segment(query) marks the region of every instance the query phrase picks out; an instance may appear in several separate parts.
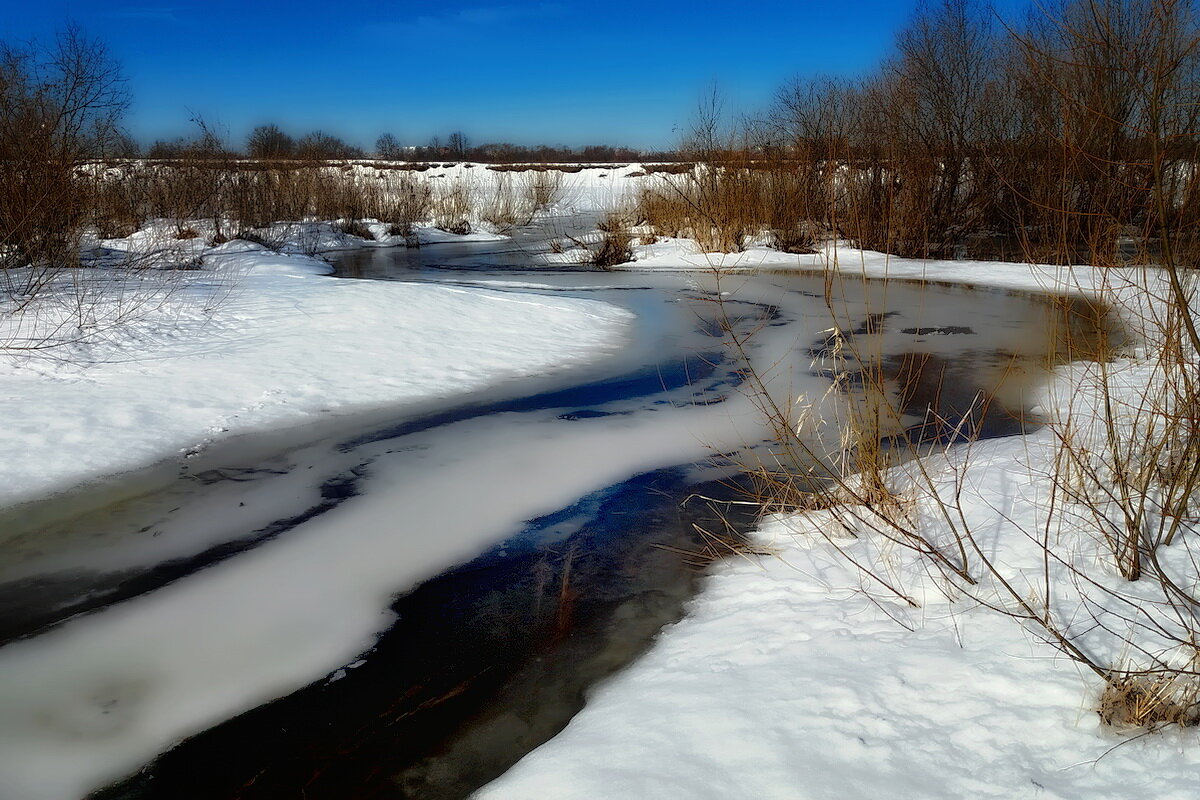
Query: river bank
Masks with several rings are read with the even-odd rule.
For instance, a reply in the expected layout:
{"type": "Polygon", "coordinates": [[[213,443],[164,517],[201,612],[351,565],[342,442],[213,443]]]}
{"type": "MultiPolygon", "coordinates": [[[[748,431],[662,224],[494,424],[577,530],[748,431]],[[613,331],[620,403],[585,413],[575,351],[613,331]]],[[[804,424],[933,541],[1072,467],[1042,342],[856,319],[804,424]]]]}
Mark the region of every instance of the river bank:
{"type": "MultiPolygon", "coordinates": [[[[78,413],[53,421],[69,433],[60,449],[14,438],[21,447],[45,449],[47,468],[28,464],[42,491],[158,457],[166,439],[186,463],[240,432],[393,406],[403,409],[527,391],[536,384],[640,367],[677,393],[635,415],[635,406],[602,409],[560,398],[538,418],[496,427],[465,419],[451,447],[418,437],[403,443],[413,462],[381,438],[370,454],[347,449],[332,477],[370,465],[375,493],[310,527],[279,561],[255,554],[211,579],[167,589],[159,610],[114,607],[91,632],[75,626],[73,657],[36,637],[9,651],[10,674],[29,677],[6,684],[8,775],[45,797],[73,797],[124,772],[178,738],[358,660],[388,623],[388,598],[397,588],[453,567],[537,515],[561,510],[586,493],[642,471],[693,461],[765,437],[749,397],[711,385],[721,403],[699,406],[687,383],[667,379],[653,353],[667,331],[687,320],[699,343],[672,346],[700,358],[682,371],[700,377],[721,324],[682,304],[666,326],[653,314],[621,307],[634,285],[662,280],[706,307],[714,289],[762,308],[779,301],[779,287],[743,296],[750,281],[720,272],[818,271],[861,290],[864,278],[899,278],[887,296],[923,282],[950,300],[912,303],[911,317],[880,331],[883,339],[943,356],[958,351],[988,314],[1019,333],[1023,292],[1095,293],[1124,276],[1129,298],[1137,297],[1139,273],[956,262],[917,262],[838,247],[802,257],[761,249],[734,257],[699,255],[686,241],[668,240],[636,248],[635,274],[577,273],[556,297],[545,268],[488,272],[514,254],[466,249],[444,258],[428,247],[438,273],[394,282],[336,280],[311,256],[274,254],[239,241],[214,248],[208,257],[238,281],[200,284],[197,291],[226,293],[211,319],[175,315],[143,341],[161,343],[139,362],[126,338],[108,352],[84,348],[88,363],[17,360],[7,366],[46,394],[38,407],[53,416],[55,397],[77,397],[78,413]],[[418,529],[468,532],[418,555],[394,541],[397,502],[418,529]],[[293,587],[271,603],[305,610],[302,623],[281,631],[271,607],[256,615],[264,586],[293,587]],[[993,286],[977,319],[963,320],[948,284],[993,286]],[[610,454],[587,467],[556,468],[589,447],[610,454]],[[72,461],[72,455],[89,436],[108,462],[72,461]],[[436,486],[425,465],[432,456],[455,470],[436,486]],[[590,444],[541,430],[564,421],[590,444]],[[163,648],[166,630],[205,646],[163,648]],[[239,404],[211,424],[195,424],[232,398],[239,404]],[[509,500],[532,484],[542,491],[527,503],[509,500]],[[470,487],[471,508],[460,508],[463,487],[470,487]],[[644,339],[642,352],[630,356],[627,345],[644,339]],[[693,275],[646,277],[655,270],[693,275]]],[[[861,538],[840,543],[920,596],[918,611],[885,600],[834,555],[822,533],[838,520],[811,513],[764,524],[749,556],[718,568],[684,618],[642,660],[599,690],[565,731],[492,786],[482,796],[583,796],[834,796],[853,772],[853,795],[904,785],[909,795],[1118,796],[1139,780],[1138,764],[1153,759],[1168,796],[1187,773],[1188,759],[1139,739],[1084,773],[1073,767],[1120,743],[1088,709],[1088,678],[1013,623],[944,597],[923,564],[861,538]],[[937,770],[949,758],[962,768],[937,770]]],[[[971,445],[970,460],[944,462],[967,493],[972,524],[1008,540],[1040,525],[1053,440],[1046,431],[971,445]]],[[[813,312],[799,334],[766,324],[759,341],[761,365],[789,364],[794,376],[809,375],[828,320],[813,312]]],[[[1028,405],[1046,415],[1071,406],[1087,382],[1086,366],[1065,365],[1028,405]]],[[[1117,366],[1136,387],[1146,350],[1134,346],[1117,366]]],[[[794,292],[819,311],[824,288],[819,280],[794,292]]],[[[322,495],[325,483],[299,480],[302,493],[322,495]]],[[[820,395],[830,379],[789,390],[820,395]]],[[[863,301],[849,316],[867,320],[874,301],[863,301]]],[[[244,489],[226,476],[216,486],[230,494],[244,489]]],[[[992,347],[1019,351],[1019,338],[992,347]]],[[[289,453],[290,475],[305,459],[289,453]]]]}

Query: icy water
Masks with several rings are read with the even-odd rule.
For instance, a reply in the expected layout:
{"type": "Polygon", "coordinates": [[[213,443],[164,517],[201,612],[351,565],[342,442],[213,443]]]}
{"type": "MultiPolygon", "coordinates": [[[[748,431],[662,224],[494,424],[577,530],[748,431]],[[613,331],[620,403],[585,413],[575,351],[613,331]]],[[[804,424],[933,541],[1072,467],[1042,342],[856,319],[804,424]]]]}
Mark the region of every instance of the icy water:
{"type": "Polygon", "coordinates": [[[1024,400],[1066,333],[1087,326],[1071,309],[1000,292],[854,283],[829,288],[820,278],[795,275],[732,277],[528,269],[530,252],[544,244],[545,232],[525,231],[514,242],[355,251],[336,260],[343,277],[447,282],[490,291],[559,294],[599,299],[632,309],[638,318],[625,349],[583,370],[397,415],[386,410],[313,428],[237,439],[180,464],[164,464],[119,486],[68,497],[4,523],[28,529],[8,541],[0,573],[0,674],[0,718],[25,721],[26,729],[0,732],[0,745],[18,739],[45,768],[41,797],[65,796],[54,787],[85,785],[102,798],[462,798],[565,725],[592,684],[638,655],[662,625],[680,617],[706,563],[754,524],[727,455],[751,460],[770,453],[770,435],[744,382],[744,364],[725,346],[731,335],[747,341],[752,363],[780,397],[807,396],[815,412],[835,414],[839,399],[827,391],[837,374],[854,376],[845,348],[873,354],[897,387],[890,400],[907,413],[889,435],[945,440],[964,416],[985,435],[1011,435],[1028,423],[1024,400]]]}

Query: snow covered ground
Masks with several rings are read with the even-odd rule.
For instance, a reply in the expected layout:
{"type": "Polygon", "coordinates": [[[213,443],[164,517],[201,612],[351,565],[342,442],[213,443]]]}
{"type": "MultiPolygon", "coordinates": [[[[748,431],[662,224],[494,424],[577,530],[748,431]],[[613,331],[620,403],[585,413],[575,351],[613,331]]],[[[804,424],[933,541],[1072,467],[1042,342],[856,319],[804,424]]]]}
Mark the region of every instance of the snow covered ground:
{"type": "Polygon", "coordinates": [[[1030,639],[1013,621],[937,600],[916,611],[877,602],[860,589],[860,576],[816,538],[798,535],[796,524],[778,523],[762,529],[761,538],[776,547],[776,556],[729,563],[710,578],[685,619],[666,631],[648,655],[596,692],[564,731],[476,796],[482,800],[502,798],[776,798],[1064,798],[1194,797],[1197,758],[1191,732],[1170,731],[1135,741],[1101,730],[1086,674],[1030,639]]]}
{"type": "MultiPolygon", "coordinates": [[[[1195,797],[1199,760],[1192,731],[1172,727],[1146,736],[1105,728],[1096,711],[1102,680],[1013,619],[956,592],[952,602],[925,560],[863,527],[850,533],[844,513],[816,511],[766,521],[755,542],[771,555],[748,555],[719,565],[681,622],[665,630],[647,656],[593,692],[585,709],[558,735],[476,796],[481,800],[589,798],[1046,798],[1195,797]],[[850,563],[852,559],[917,601],[914,608],[850,563]]],[[[1058,442],[1049,426],[1031,435],[976,443],[930,459],[926,473],[900,467],[889,478],[902,494],[911,490],[908,513],[932,540],[947,527],[926,495],[931,489],[964,513],[963,526],[974,531],[998,570],[1036,605],[1045,595],[1038,576],[1046,576],[1055,620],[1104,665],[1136,664],[1138,647],[1167,647],[1145,631],[1105,630],[1094,621],[1136,628],[1128,619],[1160,620],[1155,592],[1117,577],[1085,511],[1054,502],[1053,465],[1058,442]],[[1042,571],[1041,531],[1066,560],[1042,571]],[[1137,611],[1122,615],[1112,607],[1126,602],[1137,611]]],[[[1104,293],[1138,334],[1149,296],[1165,296],[1157,276],[1128,272],[997,263],[916,261],[831,245],[818,255],[792,256],[761,248],[734,255],[701,254],[687,241],[664,240],[638,249],[635,269],[832,269],[844,279],[867,276],[1079,294],[1104,293]]],[[[1097,418],[1096,370],[1080,363],[1062,366],[1040,396],[1041,409],[1053,420],[1097,418]]],[[[1116,403],[1134,402],[1155,373],[1143,343],[1106,367],[1116,403]]],[[[1195,583],[1194,552],[1185,544],[1169,554],[1188,586],[1195,583]]],[[[1012,609],[1015,601],[994,586],[972,590],[976,597],[1012,609]]]]}
{"type": "MultiPolygon", "coordinates": [[[[887,597],[829,545],[819,529],[837,529],[832,517],[816,514],[769,523],[757,538],[773,555],[732,560],[710,577],[684,620],[665,631],[648,655],[598,690],[564,731],[477,795],[481,800],[534,797],[705,798],[1063,798],[1194,797],[1198,761],[1192,732],[1176,729],[1140,738],[1103,729],[1095,709],[1098,680],[1004,616],[926,590],[916,610],[887,597]]],[[[1036,474],[1019,469],[1027,460],[1023,442],[999,441],[974,452],[979,478],[993,514],[1013,514],[1012,524],[1031,524],[1031,516],[1020,511],[1037,498],[1036,474]]],[[[900,550],[881,557],[862,542],[848,539],[839,545],[875,568],[881,566],[911,589],[921,567],[900,550]]],[[[978,507],[978,524],[987,525],[987,507],[978,507]]]]}
{"type": "Polygon", "coordinates": [[[276,254],[253,244],[238,240],[207,250],[205,271],[194,273],[164,302],[103,339],[28,356],[19,353],[0,357],[0,412],[7,421],[0,452],[0,507],[68,488],[80,482],[141,467],[168,456],[201,447],[218,437],[264,428],[297,425],[325,415],[457,396],[519,377],[544,374],[589,361],[620,347],[629,314],[609,305],[571,299],[418,284],[351,281],[329,278],[329,264],[310,256],[276,254]]]}

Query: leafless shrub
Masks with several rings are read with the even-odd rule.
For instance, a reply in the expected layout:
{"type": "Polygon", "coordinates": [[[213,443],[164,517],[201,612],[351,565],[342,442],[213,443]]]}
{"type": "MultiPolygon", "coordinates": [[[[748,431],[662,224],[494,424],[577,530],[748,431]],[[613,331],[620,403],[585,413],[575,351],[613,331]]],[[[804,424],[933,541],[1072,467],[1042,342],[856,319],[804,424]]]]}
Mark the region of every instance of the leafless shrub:
{"type": "Polygon", "coordinates": [[[532,205],[535,212],[545,210],[558,201],[562,191],[563,181],[563,175],[561,171],[538,170],[524,173],[522,180],[523,191],[532,205]]]}
{"type": "Polygon", "coordinates": [[[182,143],[175,157],[169,161],[151,164],[128,173],[128,179],[145,181],[148,208],[151,216],[172,220],[179,234],[193,222],[200,219],[210,220],[216,235],[222,235],[225,220],[227,195],[235,173],[232,165],[235,159],[224,146],[215,132],[201,120],[196,120],[198,134],[193,140],[182,143]]]}
{"type": "Polygon", "coordinates": [[[378,206],[374,212],[375,218],[390,224],[390,234],[402,236],[414,243],[414,224],[430,219],[433,192],[426,182],[417,180],[407,173],[388,172],[383,178],[378,192],[378,206]]]}
{"type": "Polygon", "coordinates": [[[364,219],[380,207],[379,188],[375,182],[366,179],[353,172],[338,173],[327,168],[317,171],[318,190],[314,200],[313,215],[319,220],[344,220],[350,222],[364,219]]]}
{"type": "Polygon", "coordinates": [[[77,27],[66,27],[50,45],[0,43],[0,199],[0,349],[12,352],[66,353],[78,343],[114,333],[130,322],[163,307],[184,283],[181,273],[146,269],[151,266],[177,266],[183,261],[140,250],[107,256],[101,263],[91,256],[84,260],[80,251],[82,237],[89,226],[101,234],[123,234],[141,223],[151,208],[151,199],[138,181],[121,179],[123,164],[107,167],[99,160],[111,146],[124,146],[117,124],[127,102],[120,70],[100,43],[85,36],[77,27]]]}
{"type": "Polygon", "coordinates": [[[103,45],[86,37],[78,28],[67,27],[48,48],[0,42],[0,160],[5,166],[0,172],[0,271],[5,271],[4,290],[10,303],[35,295],[44,286],[52,282],[60,270],[78,265],[78,240],[88,217],[86,177],[77,171],[83,158],[100,154],[116,133],[116,124],[128,101],[118,67],[109,57],[103,45]],[[20,279],[13,279],[9,269],[29,267],[20,279]]]}
{"type": "Polygon", "coordinates": [[[461,179],[456,179],[448,184],[441,185],[434,193],[432,201],[432,209],[435,226],[443,230],[461,235],[471,232],[470,219],[475,209],[469,189],[461,179]]]}
{"type": "Polygon", "coordinates": [[[752,236],[767,232],[777,247],[788,252],[810,252],[816,240],[825,230],[824,225],[808,215],[814,194],[805,176],[789,164],[761,162],[751,165],[734,162],[699,168],[694,173],[667,176],[643,188],[639,194],[637,206],[639,215],[657,234],[693,238],[704,252],[740,252],[752,236]]]}
{"type": "Polygon", "coordinates": [[[149,214],[148,187],[139,167],[119,165],[105,168],[94,167],[95,173],[87,183],[90,189],[89,205],[91,213],[89,223],[95,229],[98,236],[103,239],[124,238],[138,231],[145,223],[149,214]]]}
{"type": "Polygon", "coordinates": [[[497,173],[489,193],[480,205],[479,212],[480,218],[491,225],[499,232],[506,232],[515,227],[529,225],[537,209],[536,199],[533,192],[527,190],[528,186],[515,184],[510,173],[497,173]]]}
{"type": "Polygon", "coordinates": [[[761,221],[753,180],[745,169],[729,165],[709,165],[683,176],[671,176],[655,186],[645,188],[639,196],[639,213],[657,232],[671,236],[681,236],[694,239],[704,252],[737,252],[743,249],[747,236],[756,231],[761,221]]]}
{"type": "Polygon", "coordinates": [[[366,224],[360,220],[352,219],[349,219],[336,223],[336,228],[345,234],[370,241],[374,241],[374,236],[366,224]]]}
{"type": "Polygon", "coordinates": [[[618,209],[609,212],[598,223],[600,235],[597,241],[585,244],[580,242],[575,244],[584,244],[590,254],[587,262],[591,265],[606,269],[632,261],[634,257],[631,247],[632,235],[629,229],[633,219],[632,213],[627,210],[618,209]]]}
{"type": "Polygon", "coordinates": [[[604,234],[594,253],[591,263],[596,266],[606,268],[633,261],[633,254],[630,247],[631,237],[627,232],[617,231],[609,231],[604,234]]]}

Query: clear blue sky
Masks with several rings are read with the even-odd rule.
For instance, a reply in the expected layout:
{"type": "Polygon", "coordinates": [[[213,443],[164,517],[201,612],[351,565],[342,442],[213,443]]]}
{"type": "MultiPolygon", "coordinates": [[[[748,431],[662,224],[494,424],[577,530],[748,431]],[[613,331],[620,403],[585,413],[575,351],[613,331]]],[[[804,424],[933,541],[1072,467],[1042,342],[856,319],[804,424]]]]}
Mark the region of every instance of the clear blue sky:
{"type": "Polygon", "coordinates": [[[319,127],[369,149],[380,132],[392,131],[403,144],[422,144],[460,128],[473,141],[566,144],[606,143],[663,149],[676,144],[702,93],[716,83],[731,109],[753,111],[764,107],[783,80],[800,73],[861,74],[888,52],[896,31],[912,13],[916,0],[797,0],[793,2],[535,2],[337,2],[305,0],[79,2],[68,0],[0,0],[0,36],[7,40],[49,37],[69,19],[104,41],[123,66],[134,100],[126,125],[142,142],[190,133],[188,119],[196,114],[220,126],[237,146],[254,125],[273,121],[295,136],[319,127]]]}

